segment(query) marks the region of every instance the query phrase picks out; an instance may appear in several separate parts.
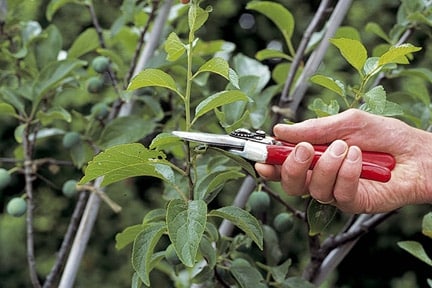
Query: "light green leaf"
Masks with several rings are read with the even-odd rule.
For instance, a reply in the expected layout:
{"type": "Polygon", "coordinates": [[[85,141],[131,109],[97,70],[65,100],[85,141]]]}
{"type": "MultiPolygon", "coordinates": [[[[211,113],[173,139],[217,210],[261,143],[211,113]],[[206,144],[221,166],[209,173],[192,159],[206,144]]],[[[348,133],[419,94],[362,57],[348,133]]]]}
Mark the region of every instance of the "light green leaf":
{"type": "Polygon", "coordinates": [[[292,263],[292,259],[290,258],[289,258],[286,260],[281,264],[277,266],[270,267],[270,271],[276,282],[277,281],[278,283],[282,283],[284,279],[286,279],[290,266],[291,268],[292,263]]]}
{"type": "Polygon", "coordinates": [[[381,115],[384,111],[386,104],[386,93],[384,89],[381,85],[379,85],[366,92],[364,96],[364,100],[367,105],[369,111],[375,114],[381,115]]]}
{"type": "Polygon", "coordinates": [[[345,97],[345,87],[343,83],[341,81],[333,79],[333,78],[322,75],[313,75],[310,80],[314,83],[322,86],[334,92],[343,97],[345,97]]]}
{"type": "Polygon", "coordinates": [[[337,114],[339,112],[340,108],[338,103],[336,100],[332,100],[331,99],[330,104],[326,104],[321,98],[316,98],[308,107],[308,109],[314,112],[317,116],[318,117],[323,117],[337,114]]]}
{"type": "Polygon", "coordinates": [[[121,232],[116,234],[115,239],[116,243],[115,248],[118,250],[122,249],[133,242],[138,234],[145,229],[145,225],[141,224],[139,224],[137,225],[130,226],[126,228],[121,232]]]}
{"type": "Polygon", "coordinates": [[[104,176],[102,184],[103,186],[135,176],[152,176],[163,180],[168,181],[155,164],[160,164],[170,166],[168,161],[164,159],[165,155],[161,152],[147,149],[142,144],[136,143],[131,144],[124,144],[111,147],[97,155],[89,162],[84,175],[79,183],[84,184],[97,178],[104,176]]]}
{"type": "Polygon", "coordinates": [[[211,59],[202,65],[195,74],[194,77],[201,73],[206,72],[212,72],[220,75],[228,80],[230,79],[229,74],[229,68],[230,68],[228,63],[225,59],[218,57],[216,57],[211,59]]]}
{"type": "Polygon", "coordinates": [[[351,65],[357,70],[360,75],[362,75],[362,69],[367,59],[367,50],[360,41],[352,39],[346,38],[338,38],[336,39],[330,39],[330,42],[337,47],[340,51],[342,55],[347,61],[351,65]]]}
{"type": "Polygon", "coordinates": [[[142,71],[137,75],[133,78],[127,89],[128,90],[135,90],[139,88],[150,87],[154,86],[157,87],[163,87],[171,90],[175,92],[179,95],[181,95],[177,88],[175,80],[171,76],[162,70],[150,68],[142,71]]]}
{"type": "Polygon", "coordinates": [[[220,106],[224,105],[238,101],[250,101],[250,98],[241,91],[237,90],[231,90],[229,91],[224,91],[214,94],[203,101],[196,107],[195,112],[195,116],[192,123],[195,123],[197,119],[205,114],[210,111],[220,106]]]}
{"type": "Polygon", "coordinates": [[[175,61],[181,57],[185,52],[186,50],[185,46],[175,32],[171,32],[168,37],[165,43],[164,48],[167,54],[167,60],[170,61],[175,61]]]}
{"type": "Polygon", "coordinates": [[[141,139],[153,132],[156,125],[153,121],[146,120],[141,118],[137,116],[126,116],[117,118],[112,121],[105,127],[99,140],[98,145],[103,149],[105,149],[116,145],[129,143],[136,142],[141,139]]]}
{"type": "Polygon", "coordinates": [[[307,211],[307,218],[309,226],[309,235],[314,236],[323,232],[324,229],[330,224],[334,217],[337,211],[337,209],[335,206],[331,205],[322,204],[314,199],[312,199],[309,204],[307,211]]]}
{"type": "Polygon", "coordinates": [[[3,100],[8,103],[12,105],[16,110],[24,115],[26,115],[24,104],[21,98],[14,89],[12,89],[2,86],[4,87],[0,87],[0,96],[2,96],[3,100]]]}
{"type": "Polygon", "coordinates": [[[366,24],[365,31],[374,33],[374,34],[378,36],[384,40],[388,43],[391,43],[391,40],[384,31],[379,24],[378,24],[374,22],[370,22],[366,24]]]}
{"type": "Polygon", "coordinates": [[[208,264],[208,266],[212,269],[215,267],[217,259],[216,250],[213,246],[210,240],[205,236],[203,237],[202,238],[199,247],[201,253],[206,260],[208,264]]]}
{"type": "Polygon", "coordinates": [[[259,12],[264,15],[272,21],[282,33],[288,46],[290,46],[292,34],[293,34],[295,23],[294,18],[290,11],[289,11],[282,5],[278,3],[269,1],[252,1],[247,4],[246,9],[253,10],[259,12]]]}
{"type": "Polygon", "coordinates": [[[422,49],[421,47],[417,47],[410,44],[403,44],[396,46],[392,47],[385,53],[379,57],[378,65],[381,66],[392,63],[403,64],[408,64],[409,62],[406,56],[411,53],[416,52],[422,49]]]}
{"type": "Polygon", "coordinates": [[[189,10],[188,17],[189,28],[191,32],[191,33],[195,33],[198,29],[202,27],[207,20],[209,15],[208,11],[205,10],[198,6],[200,4],[196,3],[192,3],[189,10]]]}
{"type": "Polygon", "coordinates": [[[61,120],[65,121],[69,123],[71,122],[72,118],[71,114],[68,111],[61,107],[54,107],[46,111],[38,111],[36,115],[37,119],[39,119],[44,126],[48,125],[56,121],[57,120],[61,120]]]}
{"type": "Polygon", "coordinates": [[[138,234],[135,241],[134,241],[132,253],[132,265],[134,269],[141,279],[145,285],[150,286],[150,280],[149,275],[153,267],[152,262],[154,253],[154,249],[157,244],[162,236],[166,231],[166,227],[165,223],[158,222],[145,225],[144,229],[138,234]]]}
{"type": "Polygon", "coordinates": [[[17,117],[18,115],[15,110],[13,106],[9,104],[5,103],[0,103],[0,115],[8,116],[12,116],[17,117]]]}
{"type": "Polygon", "coordinates": [[[87,29],[78,36],[74,41],[71,47],[69,48],[67,58],[72,59],[78,58],[87,53],[96,50],[100,45],[98,38],[97,32],[94,28],[91,28],[87,29]]]}
{"type": "Polygon", "coordinates": [[[432,238],[432,212],[430,212],[424,216],[422,222],[422,233],[426,236],[430,238],[432,238]]]}
{"type": "Polygon", "coordinates": [[[401,241],[397,243],[399,247],[406,251],[418,259],[422,261],[430,266],[432,266],[432,259],[428,256],[421,243],[414,241],[401,241]]]}
{"type": "Polygon", "coordinates": [[[261,61],[271,59],[279,59],[277,58],[288,60],[292,60],[292,58],[283,52],[278,50],[267,49],[263,49],[263,50],[258,51],[255,56],[257,60],[261,61]]]}
{"type": "Polygon", "coordinates": [[[166,209],[162,208],[157,208],[152,210],[151,210],[147,213],[146,214],[143,219],[142,224],[152,223],[160,221],[166,222],[166,209]]]}
{"type": "Polygon", "coordinates": [[[178,199],[174,199],[168,204],[167,213],[167,218],[168,234],[170,239],[173,244],[178,256],[184,265],[191,267],[195,264],[197,253],[202,236],[205,230],[207,219],[207,206],[205,202],[201,200],[193,200],[188,202],[178,199]]]}
{"type": "Polygon", "coordinates": [[[238,207],[234,206],[227,206],[218,209],[210,211],[209,216],[213,216],[222,218],[228,220],[243,231],[252,239],[261,250],[263,249],[263,231],[261,226],[257,219],[253,215],[246,211],[238,207]]]}
{"type": "Polygon", "coordinates": [[[54,25],[49,25],[42,34],[46,36],[37,42],[35,48],[35,56],[37,64],[40,69],[47,65],[51,62],[56,61],[59,53],[62,49],[63,43],[62,35],[58,28],[54,25]]]}

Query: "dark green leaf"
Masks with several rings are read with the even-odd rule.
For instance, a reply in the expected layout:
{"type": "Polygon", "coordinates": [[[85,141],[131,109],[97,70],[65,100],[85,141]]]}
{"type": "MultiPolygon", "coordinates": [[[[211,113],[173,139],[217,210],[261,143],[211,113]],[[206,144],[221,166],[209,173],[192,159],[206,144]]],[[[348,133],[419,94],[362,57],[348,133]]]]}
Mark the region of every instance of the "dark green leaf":
{"type": "Polygon", "coordinates": [[[61,120],[70,123],[72,119],[71,115],[68,111],[61,107],[55,107],[51,108],[47,111],[38,111],[36,115],[37,119],[39,119],[44,126],[48,125],[58,120],[61,120]]]}
{"type": "Polygon", "coordinates": [[[260,271],[256,268],[249,264],[246,260],[242,261],[236,261],[237,259],[232,262],[232,264],[230,268],[230,272],[234,277],[238,283],[240,287],[245,288],[264,288],[268,287],[260,271]]]}
{"type": "Polygon", "coordinates": [[[426,236],[430,238],[432,238],[432,212],[430,212],[424,216],[422,222],[422,233],[426,236]]]}
{"type": "Polygon", "coordinates": [[[116,145],[129,143],[136,142],[153,132],[156,125],[155,123],[151,121],[145,120],[137,116],[127,116],[121,117],[115,119],[108,124],[103,131],[101,136],[97,144],[103,149],[105,149],[116,145]]]}
{"type": "Polygon", "coordinates": [[[153,255],[155,247],[159,241],[161,237],[166,231],[166,227],[165,223],[159,223],[146,224],[142,231],[138,234],[135,240],[133,245],[132,256],[132,265],[134,269],[141,279],[145,285],[150,286],[150,282],[149,275],[153,267],[152,262],[153,255]]]}
{"type": "Polygon", "coordinates": [[[212,244],[208,238],[204,236],[201,240],[199,247],[201,254],[207,262],[209,268],[213,269],[215,267],[217,258],[215,246],[214,248],[212,244]]]}
{"type": "Polygon", "coordinates": [[[169,237],[182,263],[191,268],[195,263],[198,250],[206,225],[207,219],[207,206],[205,202],[201,200],[194,200],[186,202],[180,199],[176,199],[169,202],[167,210],[167,224],[169,237]]]}
{"type": "Polygon", "coordinates": [[[253,215],[246,211],[238,207],[234,206],[227,206],[218,209],[210,211],[209,216],[213,216],[222,218],[228,220],[248,235],[257,245],[261,249],[263,249],[263,231],[261,226],[257,219],[253,215]]]}
{"type": "Polygon", "coordinates": [[[335,206],[331,205],[322,204],[314,199],[312,199],[309,204],[307,211],[307,218],[309,226],[309,235],[314,236],[323,232],[326,227],[330,224],[334,217],[337,211],[337,209],[335,206]]]}

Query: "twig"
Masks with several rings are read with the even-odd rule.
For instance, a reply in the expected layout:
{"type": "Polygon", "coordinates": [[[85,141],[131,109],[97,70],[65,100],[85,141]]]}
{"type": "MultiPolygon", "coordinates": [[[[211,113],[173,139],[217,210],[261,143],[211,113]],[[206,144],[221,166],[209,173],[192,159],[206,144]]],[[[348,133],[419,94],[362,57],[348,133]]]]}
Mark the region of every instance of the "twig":
{"type": "Polygon", "coordinates": [[[27,200],[27,213],[26,217],[27,243],[27,258],[30,277],[32,285],[36,288],[40,288],[41,286],[37,273],[35,260],[34,241],[33,216],[34,207],[33,192],[33,168],[32,161],[33,147],[34,143],[30,139],[31,131],[29,122],[25,126],[23,141],[24,157],[25,157],[24,164],[25,189],[27,200]]]}
{"type": "MultiPolygon", "coordinates": [[[[334,11],[330,17],[328,22],[328,26],[321,42],[317,48],[308,60],[302,73],[296,83],[297,84],[294,91],[292,95],[291,100],[288,104],[288,108],[289,114],[293,116],[297,114],[297,110],[300,104],[304,97],[306,91],[309,86],[309,79],[317,70],[322,61],[327,50],[329,45],[329,40],[334,34],[341,24],[344,18],[350,7],[352,0],[340,0],[335,7],[334,11]]],[[[279,107],[281,109],[285,107],[279,107]]]]}
{"type": "Polygon", "coordinates": [[[329,239],[323,243],[322,250],[325,255],[321,264],[319,265],[315,265],[311,263],[310,267],[305,270],[304,278],[319,286],[327,277],[339,264],[351,250],[360,238],[363,235],[395,213],[395,211],[392,212],[379,214],[361,214],[347,232],[333,239],[329,239]],[[334,249],[332,249],[337,246],[340,246],[334,249]]]}
{"type": "Polygon", "coordinates": [[[279,104],[280,107],[283,107],[285,103],[290,100],[289,93],[297,71],[299,67],[303,60],[303,57],[312,35],[316,30],[319,23],[322,19],[327,9],[329,4],[329,0],[322,0],[320,5],[312,20],[305,31],[302,38],[293,60],[286,80],[284,86],[280,99],[279,104]]]}

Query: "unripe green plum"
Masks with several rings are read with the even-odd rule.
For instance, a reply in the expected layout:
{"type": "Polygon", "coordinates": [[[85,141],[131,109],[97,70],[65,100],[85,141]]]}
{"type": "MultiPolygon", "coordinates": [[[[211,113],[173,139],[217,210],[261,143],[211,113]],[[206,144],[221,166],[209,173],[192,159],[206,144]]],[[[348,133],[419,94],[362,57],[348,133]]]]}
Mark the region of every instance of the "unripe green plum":
{"type": "Polygon", "coordinates": [[[69,149],[76,145],[80,142],[80,134],[72,131],[73,132],[67,132],[63,137],[62,142],[63,146],[67,149],[69,149]]]}
{"type": "Polygon", "coordinates": [[[92,65],[93,70],[94,70],[98,73],[103,73],[107,71],[109,67],[110,63],[109,59],[107,57],[103,56],[98,56],[94,58],[91,65],[92,65]]]}
{"type": "Polygon", "coordinates": [[[0,168],[0,189],[2,189],[8,185],[10,184],[11,180],[11,176],[7,170],[3,168],[0,168]]]}
{"type": "Polygon", "coordinates": [[[20,197],[14,197],[16,198],[12,198],[8,203],[6,209],[7,209],[7,213],[15,217],[19,217],[25,214],[27,210],[27,205],[26,200],[20,197]]]}
{"type": "Polygon", "coordinates": [[[238,267],[249,267],[251,266],[249,262],[246,260],[242,258],[237,258],[232,261],[231,266],[238,267]]]}
{"type": "Polygon", "coordinates": [[[102,103],[96,103],[91,109],[91,115],[92,115],[97,119],[102,119],[106,117],[108,115],[109,111],[108,105],[106,103],[100,102],[102,103]]]}
{"type": "Polygon", "coordinates": [[[291,213],[285,212],[284,212],[277,214],[273,221],[273,225],[276,231],[280,232],[281,233],[291,230],[294,224],[293,214],[291,213]]]}
{"type": "Polygon", "coordinates": [[[87,91],[90,93],[98,93],[102,91],[103,89],[104,84],[104,80],[102,77],[98,76],[93,76],[88,79],[86,83],[87,91]]]}
{"type": "Polygon", "coordinates": [[[260,191],[253,191],[249,197],[248,202],[252,212],[256,213],[260,213],[264,212],[269,209],[270,205],[270,197],[266,192],[260,191]]]}
{"type": "Polygon", "coordinates": [[[70,198],[73,197],[77,194],[78,189],[77,188],[77,183],[79,183],[75,180],[71,179],[72,180],[68,180],[65,182],[64,183],[62,187],[62,191],[64,195],[70,198]]]}

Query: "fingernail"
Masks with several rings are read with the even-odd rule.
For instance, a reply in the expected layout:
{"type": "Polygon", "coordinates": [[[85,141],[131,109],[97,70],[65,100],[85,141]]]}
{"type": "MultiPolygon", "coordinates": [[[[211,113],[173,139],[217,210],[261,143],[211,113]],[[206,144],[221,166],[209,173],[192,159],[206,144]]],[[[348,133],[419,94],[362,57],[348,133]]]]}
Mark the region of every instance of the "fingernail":
{"type": "Polygon", "coordinates": [[[305,162],[309,160],[311,156],[311,154],[309,150],[305,147],[301,145],[297,145],[295,148],[294,153],[295,159],[299,162],[305,162]]]}
{"type": "Polygon", "coordinates": [[[330,150],[334,156],[338,157],[341,156],[346,153],[347,149],[347,145],[344,141],[340,140],[335,140],[330,146],[330,150]]]}
{"type": "Polygon", "coordinates": [[[353,147],[350,147],[347,154],[347,158],[349,161],[356,162],[359,158],[361,154],[361,153],[360,149],[356,146],[351,146],[353,147]]]}

